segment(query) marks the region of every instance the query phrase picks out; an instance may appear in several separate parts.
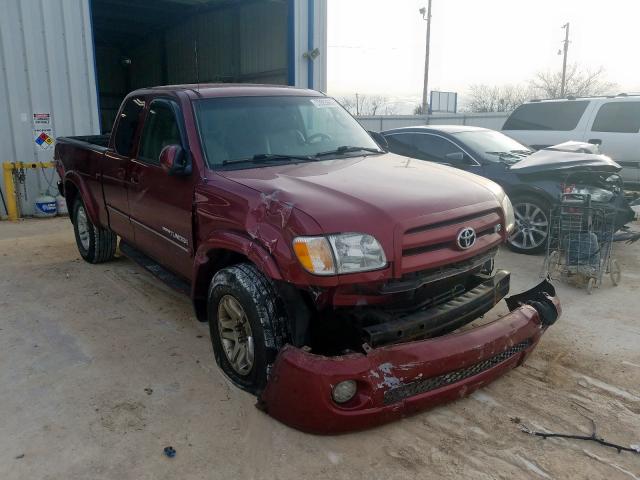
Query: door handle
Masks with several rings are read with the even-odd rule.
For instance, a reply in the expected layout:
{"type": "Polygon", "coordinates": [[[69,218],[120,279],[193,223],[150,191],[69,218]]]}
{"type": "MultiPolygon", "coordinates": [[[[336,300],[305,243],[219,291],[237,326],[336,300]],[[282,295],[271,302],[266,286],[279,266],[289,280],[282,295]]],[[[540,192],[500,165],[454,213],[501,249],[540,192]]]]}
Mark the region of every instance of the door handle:
{"type": "Polygon", "coordinates": [[[139,182],[139,177],[137,175],[133,174],[131,177],[131,183],[134,184],[138,184],[139,182]]]}
{"type": "Polygon", "coordinates": [[[589,138],[588,143],[596,145],[600,145],[602,144],[602,140],[600,139],[590,139],[589,138]]]}

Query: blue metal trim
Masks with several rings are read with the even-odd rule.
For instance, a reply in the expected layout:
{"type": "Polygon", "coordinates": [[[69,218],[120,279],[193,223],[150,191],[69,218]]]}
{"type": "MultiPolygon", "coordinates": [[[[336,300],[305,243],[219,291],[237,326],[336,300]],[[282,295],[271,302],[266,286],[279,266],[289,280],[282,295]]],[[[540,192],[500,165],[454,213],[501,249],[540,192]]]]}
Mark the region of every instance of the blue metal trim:
{"type": "Polygon", "coordinates": [[[288,15],[287,38],[287,67],[288,71],[287,76],[287,83],[291,86],[295,86],[296,72],[296,64],[295,45],[296,41],[295,36],[295,0],[288,0],[288,15]]]}
{"type": "Polygon", "coordinates": [[[101,111],[100,102],[100,92],[99,85],[98,72],[96,58],[95,38],[93,20],[92,9],[93,0],[88,0],[90,26],[91,32],[90,32],[93,50],[93,57],[94,75],[95,81],[96,97],[98,117],[98,123],[99,133],[102,133],[101,111]]]}
{"type": "Polygon", "coordinates": [[[314,88],[314,59],[310,56],[312,51],[314,50],[314,36],[315,14],[315,0],[308,0],[308,24],[307,28],[308,32],[308,44],[307,46],[309,55],[308,60],[307,70],[308,80],[307,82],[309,90],[314,88]]]}

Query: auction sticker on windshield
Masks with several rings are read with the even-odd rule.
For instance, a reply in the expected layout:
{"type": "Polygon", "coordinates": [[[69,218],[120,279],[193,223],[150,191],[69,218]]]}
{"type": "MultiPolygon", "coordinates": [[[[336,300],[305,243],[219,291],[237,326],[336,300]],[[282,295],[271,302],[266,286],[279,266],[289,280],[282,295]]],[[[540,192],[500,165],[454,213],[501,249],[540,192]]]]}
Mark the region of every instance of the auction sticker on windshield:
{"type": "Polygon", "coordinates": [[[316,105],[316,108],[335,108],[337,105],[335,101],[331,98],[312,98],[310,100],[315,107],[316,105]]]}

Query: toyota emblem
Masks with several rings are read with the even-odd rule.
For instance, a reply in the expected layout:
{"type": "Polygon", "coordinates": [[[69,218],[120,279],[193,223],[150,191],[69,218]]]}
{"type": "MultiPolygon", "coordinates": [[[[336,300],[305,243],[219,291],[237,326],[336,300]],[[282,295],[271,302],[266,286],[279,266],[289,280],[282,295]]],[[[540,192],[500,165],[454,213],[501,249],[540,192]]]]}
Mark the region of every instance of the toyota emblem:
{"type": "Polygon", "coordinates": [[[476,240],[476,233],[474,229],[470,227],[466,227],[459,232],[457,238],[457,244],[461,249],[465,250],[473,246],[476,240]]]}

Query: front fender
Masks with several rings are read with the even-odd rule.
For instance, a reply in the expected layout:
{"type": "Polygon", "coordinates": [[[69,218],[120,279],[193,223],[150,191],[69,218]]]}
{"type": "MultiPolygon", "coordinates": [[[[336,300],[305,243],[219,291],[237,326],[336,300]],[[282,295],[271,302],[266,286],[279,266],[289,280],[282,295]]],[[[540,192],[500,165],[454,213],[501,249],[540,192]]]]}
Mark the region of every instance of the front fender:
{"type": "Polygon", "coordinates": [[[216,231],[209,235],[207,239],[198,246],[194,260],[193,273],[192,277],[195,281],[192,284],[192,298],[198,297],[198,279],[203,278],[201,274],[203,270],[207,270],[210,262],[216,260],[211,258],[210,252],[218,250],[224,250],[234,252],[245,256],[261,270],[265,275],[274,280],[282,280],[282,275],[275,261],[269,252],[258,242],[250,238],[234,232],[226,231],[216,231]]]}

